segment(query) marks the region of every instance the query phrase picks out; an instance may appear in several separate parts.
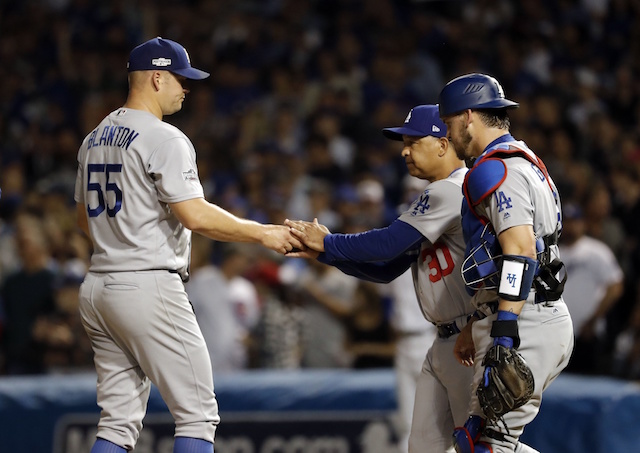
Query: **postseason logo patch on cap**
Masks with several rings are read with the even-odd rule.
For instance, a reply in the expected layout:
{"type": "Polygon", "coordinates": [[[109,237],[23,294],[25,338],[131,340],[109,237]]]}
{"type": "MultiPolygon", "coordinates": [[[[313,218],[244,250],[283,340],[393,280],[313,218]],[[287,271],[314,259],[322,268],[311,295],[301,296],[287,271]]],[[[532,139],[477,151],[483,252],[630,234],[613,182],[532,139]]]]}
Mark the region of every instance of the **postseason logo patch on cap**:
{"type": "Polygon", "coordinates": [[[152,60],[152,64],[155,66],[163,67],[170,66],[171,64],[171,59],[167,58],[155,58],[153,59],[152,60]]]}

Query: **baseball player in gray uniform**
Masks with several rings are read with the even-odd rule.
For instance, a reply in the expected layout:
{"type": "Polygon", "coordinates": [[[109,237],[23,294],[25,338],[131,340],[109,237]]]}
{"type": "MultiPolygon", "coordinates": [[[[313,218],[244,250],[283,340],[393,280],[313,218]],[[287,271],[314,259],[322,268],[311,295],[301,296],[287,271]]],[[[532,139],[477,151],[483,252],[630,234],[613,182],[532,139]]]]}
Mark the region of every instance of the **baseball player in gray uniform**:
{"type": "Polygon", "coordinates": [[[475,364],[474,390],[470,407],[470,416],[465,425],[454,430],[456,449],[460,452],[531,452],[536,451],[518,441],[526,425],[534,419],[538,412],[543,391],[567,365],[573,346],[572,320],[561,296],[563,284],[557,241],[561,228],[561,208],[558,192],[543,163],[525,144],[510,135],[507,109],[519,106],[505,97],[502,88],[495,78],[482,74],[469,74],[453,79],[440,92],[440,115],[448,128],[448,135],[460,157],[473,163],[464,181],[463,226],[467,247],[465,260],[462,267],[463,277],[469,288],[475,291],[474,302],[478,307],[489,306],[492,313],[482,319],[473,316],[457,340],[455,353],[462,364],[475,364]],[[517,349],[532,371],[535,383],[532,397],[527,403],[503,416],[502,423],[487,424],[475,390],[480,386],[487,387],[491,364],[482,365],[485,353],[495,345],[517,349]]]}
{"type": "Polygon", "coordinates": [[[410,174],[429,181],[425,190],[401,216],[387,227],[356,234],[332,234],[318,222],[290,221],[285,222],[305,245],[316,252],[307,251],[288,254],[288,256],[317,257],[320,261],[337,267],[348,274],[371,281],[388,283],[411,267],[416,294],[424,317],[437,326],[438,335],[426,356],[417,384],[412,424],[409,439],[409,452],[416,453],[453,451],[451,431],[466,420],[473,372],[457,363],[453,353],[455,340],[474,310],[461,277],[461,263],[465,252],[460,219],[462,197],[461,186],[467,169],[446,137],[446,128],[438,116],[438,105],[420,105],[410,111],[402,127],[383,129],[385,137],[404,142],[402,153],[410,174]]]}
{"type": "Polygon", "coordinates": [[[300,245],[285,226],[265,225],[238,218],[205,200],[198,176],[195,150],[189,139],[177,128],[162,121],[162,117],[179,111],[187,93],[186,79],[205,79],[210,74],[192,67],[186,50],[176,42],[158,37],[133,48],[129,58],[129,94],[124,106],[109,114],[84,140],[79,150],[75,196],[79,225],[91,239],[94,247],[90,268],[80,290],[80,310],[83,323],[92,343],[97,374],[97,399],[102,410],[92,453],[121,453],[134,448],[142,426],[152,382],[157,386],[176,423],[174,453],[211,453],[219,419],[208,352],[182,282],[188,279],[191,237],[191,230],[220,241],[256,242],[283,254],[300,245]]]}

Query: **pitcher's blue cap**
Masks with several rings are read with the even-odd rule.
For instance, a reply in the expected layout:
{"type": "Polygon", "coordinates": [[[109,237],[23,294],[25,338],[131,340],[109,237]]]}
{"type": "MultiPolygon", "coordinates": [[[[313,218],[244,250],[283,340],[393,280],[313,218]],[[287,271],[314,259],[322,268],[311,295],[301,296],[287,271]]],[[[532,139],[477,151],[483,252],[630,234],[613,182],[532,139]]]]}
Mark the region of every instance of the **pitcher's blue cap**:
{"type": "Polygon", "coordinates": [[[447,131],[446,127],[439,116],[439,108],[437,104],[435,105],[420,105],[415,107],[410,111],[405,120],[404,125],[400,127],[384,128],[382,132],[384,136],[390,139],[399,141],[403,141],[402,135],[418,137],[430,136],[439,137],[446,137],[447,131]]]}
{"type": "Polygon", "coordinates": [[[207,78],[211,75],[206,72],[192,67],[190,61],[189,55],[184,47],[175,41],[158,37],[140,44],[131,51],[127,67],[129,72],[147,70],[165,70],[193,80],[199,80],[207,78]]]}

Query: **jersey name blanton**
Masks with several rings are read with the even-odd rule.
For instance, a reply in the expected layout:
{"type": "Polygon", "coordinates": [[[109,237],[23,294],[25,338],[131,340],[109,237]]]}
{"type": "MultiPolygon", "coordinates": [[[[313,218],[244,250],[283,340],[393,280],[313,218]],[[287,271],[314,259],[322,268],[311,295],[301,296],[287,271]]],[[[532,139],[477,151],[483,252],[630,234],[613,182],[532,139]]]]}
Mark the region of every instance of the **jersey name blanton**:
{"type": "Polygon", "coordinates": [[[87,149],[97,146],[115,146],[127,149],[139,134],[139,133],[132,129],[122,126],[111,126],[107,125],[102,128],[102,132],[99,139],[98,138],[100,127],[93,130],[89,137],[87,144],[87,149]]]}

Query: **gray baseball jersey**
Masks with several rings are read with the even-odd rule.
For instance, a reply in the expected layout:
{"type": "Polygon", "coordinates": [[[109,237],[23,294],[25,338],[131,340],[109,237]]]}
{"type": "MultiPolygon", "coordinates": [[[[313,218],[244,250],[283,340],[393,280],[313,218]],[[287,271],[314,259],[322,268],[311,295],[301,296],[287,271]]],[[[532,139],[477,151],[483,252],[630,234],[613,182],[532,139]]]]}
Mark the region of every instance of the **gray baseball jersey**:
{"type": "Polygon", "coordinates": [[[399,218],[418,230],[428,241],[423,242],[418,260],[412,266],[415,289],[424,315],[428,321],[437,323],[449,321],[470,313],[470,297],[466,292],[464,283],[461,277],[460,266],[464,257],[465,247],[460,220],[460,214],[462,199],[462,185],[467,169],[462,168],[453,172],[448,178],[430,183],[425,190],[399,218]]]}
{"type": "MultiPolygon", "coordinates": [[[[507,170],[507,176],[496,191],[475,209],[478,214],[488,218],[497,236],[510,227],[522,225],[531,225],[537,237],[542,237],[553,234],[556,230],[561,217],[561,207],[559,198],[554,197],[552,190],[557,194],[558,190],[552,180],[546,178],[538,168],[529,161],[521,157],[511,157],[503,160],[507,170]]],[[[479,306],[486,302],[496,301],[497,290],[481,290],[476,292],[473,301],[474,305],[479,306]]],[[[521,141],[503,143],[502,147],[513,146],[527,153],[535,159],[535,154],[521,141]]],[[[551,245],[550,250],[550,259],[559,258],[558,245],[551,245]]]]}
{"type": "MultiPolygon", "coordinates": [[[[568,310],[562,299],[546,303],[535,303],[535,292],[532,288],[518,320],[518,329],[521,342],[518,351],[524,358],[533,372],[535,383],[534,394],[529,402],[504,416],[508,430],[499,423],[490,429],[499,432],[500,439],[484,436],[483,441],[490,442],[495,452],[532,451],[518,440],[524,428],[538,413],[543,390],[552,382],[567,365],[573,348],[573,328],[568,310]]],[[[560,219],[560,203],[554,183],[535,165],[523,157],[517,156],[503,159],[507,169],[505,179],[494,192],[476,207],[476,211],[489,219],[497,234],[514,226],[531,225],[538,238],[555,233],[560,219]]],[[[483,380],[484,367],[481,362],[486,352],[493,344],[493,339],[490,335],[492,324],[498,315],[494,314],[473,324],[473,338],[476,351],[474,381],[476,385],[483,380]]],[[[522,141],[501,143],[501,147],[515,147],[536,158],[522,141]]],[[[470,414],[483,414],[474,391],[472,396],[470,414]]],[[[559,256],[557,245],[551,245],[551,259],[559,256]]],[[[493,290],[494,301],[497,297],[497,290],[493,290]]]]}
{"type": "MultiPolygon", "coordinates": [[[[479,205],[478,212],[488,217],[497,235],[509,228],[520,225],[531,225],[537,236],[541,237],[552,234],[556,231],[560,218],[560,201],[553,196],[552,190],[558,193],[556,186],[551,179],[547,179],[538,168],[526,159],[519,157],[503,159],[507,169],[507,177],[493,194],[489,201],[479,205]]],[[[526,146],[523,142],[507,143],[519,148],[531,155],[536,156],[526,146]]],[[[558,257],[558,247],[553,245],[552,253],[558,257]]]]}
{"type": "Polygon", "coordinates": [[[185,228],[170,211],[168,204],[205,196],[197,172],[195,150],[189,139],[177,128],[144,111],[121,108],[108,115],[84,140],[78,154],[78,169],[75,191],[75,201],[87,206],[89,228],[95,247],[91,260],[91,270],[97,272],[167,269],[179,271],[183,279],[187,277],[190,249],[191,232],[185,228]]]}
{"type": "MultiPolygon", "coordinates": [[[[422,195],[398,218],[416,228],[427,240],[422,243],[418,259],[411,265],[416,295],[425,318],[433,323],[442,324],[455,321],[457,328],[462,329],[473,309],[461,275],[460,267],[465,253],[465,247],[461,224],[462,185],[467,168],[459,168],[447,178],[429,184],[422,195]]],[[[470,398],[469,390],[473,377],[473,369],[461,366],[455,358],[453,351],[457,335],[446,337],[437,337],[429,349],[416,382],[414,410],[408,443],[410,451],[449,451],[452,447],[451,434],[455,426],[461,426],[466,419],[470,398]]]]}
{"type": "Polygon", "coordinates": [[[170,211],[169,204],[204,196],[198,176],[193,145],[182,132],[147,112],[120,108],[107,116],[84,140],[79,150],[75,197],[77,203],[85,208],[94,249],[89,271],[80,289],[79,305],[82,322],[92,343],[98,377],[97,396],[102,410],[97,436],[128,449],[135,447],[146,411],[151,381],[157,386],[176,423],[175,436],[203,439],[213,442],[219,418],[213,385],[212,367],[205,342],[182,282],[188,275],[191,234],[170,211]]]}

